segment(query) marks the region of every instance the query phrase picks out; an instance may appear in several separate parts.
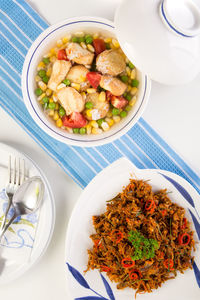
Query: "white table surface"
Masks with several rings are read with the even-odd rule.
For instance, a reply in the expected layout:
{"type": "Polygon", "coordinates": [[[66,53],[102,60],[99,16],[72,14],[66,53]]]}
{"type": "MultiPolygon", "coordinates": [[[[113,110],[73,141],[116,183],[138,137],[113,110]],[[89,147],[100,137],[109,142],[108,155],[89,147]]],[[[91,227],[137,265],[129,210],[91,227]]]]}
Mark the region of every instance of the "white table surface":
{"type": "MultiPolygon", "coordinates": [[[[69,218],[73,208],[81,192],[81,190],[47,154],[25,133],[16,122],[0,108],[0,140],[23,151],[38,163],[45,173],[52,187],[55,196],[56,204],[56,221],[54,235],[47,251],[38,264],[17,280],[5,286],[0,286],[1,299],[10,300],[47,300],[62,300],[71,299],[66,288],[64,257],[65,235],[69,218]]],[[[194,81],[184,86],[170,87],[153,82],[150,100],[145,112],[144,117],[160,134],[190,165],[200,175],[200,74],[194,81]]],[[[33,0],[29,1],[35,9],[43,15],[48,22],[52,24],[58,21],[69,17],[81,15],[93,15],[105,17],[113,19],[115,9],[120,0],[103,0],[99,1],[95,0],[58,0],[54,1],[44,0],[33,0]]],[[[199,0],[194,1],[199,3],[199,0]]]]}

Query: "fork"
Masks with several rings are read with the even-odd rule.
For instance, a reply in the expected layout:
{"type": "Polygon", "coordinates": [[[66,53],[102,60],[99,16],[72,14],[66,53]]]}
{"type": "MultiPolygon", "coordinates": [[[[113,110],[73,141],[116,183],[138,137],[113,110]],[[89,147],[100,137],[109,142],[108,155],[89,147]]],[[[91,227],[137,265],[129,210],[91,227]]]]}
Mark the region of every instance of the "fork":
{"type": "Polygon", "coordinates": [[[12,160],[11,155],[9,155],[8,168],[8,182],[5,189],[8,197],[8,203],[4,217],[3,221],[2,222],[1,230],[3,230],[4,226],[5,226],[8,213],[12,204],[12,199],[14,194],[20,185],[24,182],[25,178],[25,163],[24,159],[17,158],[15,157],[13,158],[14,162],[13,169],[12,166],[12,160]]]}

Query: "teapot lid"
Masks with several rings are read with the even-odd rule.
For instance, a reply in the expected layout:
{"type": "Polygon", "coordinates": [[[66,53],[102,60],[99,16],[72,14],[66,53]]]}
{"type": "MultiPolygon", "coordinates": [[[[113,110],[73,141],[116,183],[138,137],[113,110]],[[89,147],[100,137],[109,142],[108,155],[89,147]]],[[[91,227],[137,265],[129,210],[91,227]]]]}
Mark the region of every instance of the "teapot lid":
{"type": "Polygon", "coordinates": [[[200,10],[196,4],[191,0],[123,0],[117,10],[115,16],[115,22],[116,34],[122,49],[127,56],[136,66],[139,70],[147,74],[152,79],[158,82],[171,85],[184,84],[194,79],[200,71],[200,10]]]}

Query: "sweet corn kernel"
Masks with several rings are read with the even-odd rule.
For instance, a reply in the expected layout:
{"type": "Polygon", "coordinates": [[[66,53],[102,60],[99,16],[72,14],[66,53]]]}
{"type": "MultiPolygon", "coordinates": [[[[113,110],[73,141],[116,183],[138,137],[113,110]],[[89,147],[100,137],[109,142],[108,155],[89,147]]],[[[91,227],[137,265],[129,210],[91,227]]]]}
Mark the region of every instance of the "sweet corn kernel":
{"type": "Polygon", "coordinates": [[[125,60],[128,65],[129,61],[129,60],[126,56],[125,60]]]}
{"type": "Polygon", "coordinates": [[[35,76],[35,81],[38,82],[41,80],[40,76],[38,75],[35,76]]]}
{"type": "Polygon", "coordinates": [[[88,117],[92,117],[92,113],[90,112],[92,112],[91,108],[90,110],[86,110],[86,114],[88,117]]]}
{"type": "Polygon", "coordinates": [[[71,87],[75,88],[78,92],[80,89],[80,84],[75,83],[71,83],[71,87]]]}
{"type": "Polygon", "coordinates": [[[106,38],[104,39],[105,43],[111,43],[112,39],[110,38],[106,38]]]}
{"type": "Polygon", "coordinates": [[[55,48],[52,48],[50,51],[51,54],[54,55],[56,54],[55,48]]]}
{"type": "Polygon", "coordinates": [[[57,39],[56,45],[57,43],[57,47],[61,47],[63,44],[63,42],[60,38],[58,41],[57,39]]]}
{"type": "Polygon", "coordinates": [[[99,101],[101,102],[105,102],[106,100],[106,94],[103,90],[99,95],[99,101]]]}
{"type": "Polygon", "coordinates": [[[136,102],[137,99],[135,95],[129,102],[130,107],[131,106],[134,106],[136,102]]]}
{"type": "Polygon", "coordinates": [[[38,83],[39,89],[40,87],[42,91],[46,91],[47,87],[47,86],[43,81],[39,81],[38,83]]]}
{"type": "Polygon", "coordinates": [[[99,33],[95,33],[93,36],[94,39],[97,39],[99,37],[99,33]]]}
{"type": "Polygon", "coordinates": [[[126,67],[126,71],[128,76],[131,76],[131,69],[128,67],[126,67]]]}
{"type": "Polygon", "coordinates": [[[114,124],[114,123],[113,119],[109,118],[105,118],[105,120],[108,124],[110,127],[114,124]]]}
{"type": "Polygon", "coordinates": [[[133,87],[131,90],[131,94],[134,95],[137,93],[138,89],[137,87],[133,87]]]}
{"type": "Polygon", "coordinates": [[[93,88],[89,88],[88,90],[87,88],[87,93],[92,94],[90,93],[95,93],[96,91],[97,90],[93,88]]]}
{"type": "Polygon", "coordinates": [[[65,44],[70,40],[66,37],[63,37],[62,40],[63,44],[65,44]]]}
{"type": "Polygon", "coordinates": [[[92,134],[99,134],[103,132],[102,129],[98,128],[92,128],[92,134]]]}
{"type": "Polygon", "coordinates": [[[134,68],[131,72],[131,78],[132,80],[136,78],[136,69],[134,68]]]}
{"type": "Polygon", "coordinates": [[[113,117],[112,116],[112,110],[109,110],[107,114],[105,115],[109,118],[113,117]]]}
{"type": "Polygon", "coordinates": [[[94,47],[90,44],[88,44],[87,47],[89,51],[94,52],[95,52],[95,51],[94,47]]]}
{"type": "Polygon", "coordinates": [[[84,32],[78,31],[80,32],[76,32],[75,35],[77,37],[83,37],[84,36],[84,32]]]}
{"type": "Polygon", "coordinates": [[[55,95],[54,93],[52,97],[54,102],[57,102],[58,100],[56,93],[55,95]]]}
{"type": "Polygon", "coordinates": [[[62,83],[57,86],[57,90],[59,90],[67,86],[63,83],[62,83]]]}
{"type": "Polygon", "coordinates": [[[91,134],[92,129],[91,125],[88,124],[86,127],[87,134],[91,134]]]}
{"type": "Polygon", "coordinates": [[[87,99],[86,98],[86,93],[84,92],[81,93],[83,100],[87,99]]]}
{"type": "Polygon", "coordinates": [[[120,47],[119,43],[116,39],[112,39],[112,44],[113,44],[115,48],[119,48],[120,47]]]}
{"type": "Polygon", "coordinates": [[[102,122],[101,126],[104,131],[108,131],[110,127],[109,126],[107,122],[102,122]]]}
{"type": "Polygon", "coordinates": [[[63,124],[61,119],[59,118],[56,122],[56,126],[58,127],[62,127],[62,123],[63,124]]]}
{"type": "Polygon", "coordinates": [[[49,78],[52,72],[52,68],[48,68],[47,72],[46,73],[46,74],[49,78]]]}
{"type": "Polygon", "coordinates": [[[47,96],[50,96],[52,94],[52,90],[47,88],[46,93],[47,96]]]}
{"type": "Polygon", "coordinates": [[[81,42],[80,45],[82,48],[86,49],[87,47],[85,43],[83,42],[81,42]]]}
{"type": "Polygon", "coordinates": [[[52,56],[51,58],[50,56],[50,62],[54,63],[56,60],[56,56],[52,56]]]}
{"type": "Polygon", "coordinates": [[[93,121],[90,122],[90,125],[94,128],[98,128],[98,123],[97,122],[93,120],[93,121]]]}
{"type": "Polygon", "coordinates": [[[49,110],[48,115],[51,117],[55,116],[54,115],[54,110],[49,110]]]}
{"type": "Polygon", "coordinates": [[[120,121],[121,118],[118,116],[113,116],[113,119],[115,123],[121,122],[120,121]]]}
{"type": "Polygon", "coordinates": [[[50,98],[49,101],[51,103],[53,103],[54,102],[52,98],[50,98]]]}
{"type": "Polygon", "coordinates": [[[38,65],[37,68],[38,71],[45,68],[45,66],[44,62],[41,61],[38,65]]]}
{"type": "Polygon", "coordinates": [[[59,118],[59,115],[57,111],[55,111],[54,114],[53,118],[56,122],[59,118]]]}
{"type": "Polygon", "coordinates": [[[130,92],[132,88],[132,86],[128,85],[127,90],[127,92],[130,92]]]}
{"type": "Polygon", "coordinates": [[[46,95],[45,93],[41,94],[37,99],[39,101],[43,99],[46,95]]]}
{"type": "Polygon", "coordinates": [[[73,129],[69,127],[65,127],[66,129],[69,133],[73,133],[73,129]]]}
{"type": "Polygon", "coordinates": [[[57,102],[55,108],[57,111],[59,108],[59,104],[57,102]]]}

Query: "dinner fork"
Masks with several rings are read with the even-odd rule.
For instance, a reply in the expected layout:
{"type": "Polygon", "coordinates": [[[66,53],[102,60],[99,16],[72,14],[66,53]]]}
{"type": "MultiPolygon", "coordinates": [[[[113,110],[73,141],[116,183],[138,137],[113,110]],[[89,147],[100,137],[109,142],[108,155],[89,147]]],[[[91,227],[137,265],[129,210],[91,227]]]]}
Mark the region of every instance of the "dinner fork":
{"type": "Polygon", "coordinates": [[[3,229],[6,223],[7,216],[10,208],[12,204],[12,199],[14,194],[20,185],[24,182],[25,178],[25,160],[23,159],[18,158],[14,157],[13,160],[14,161],[13,168],[12,167],[12,160],[11,155],[9,155],[8,168],[8,181],[5,189],[8,197],[8,203],[4,217],[2,223],[1,229],[3,229]]]}

